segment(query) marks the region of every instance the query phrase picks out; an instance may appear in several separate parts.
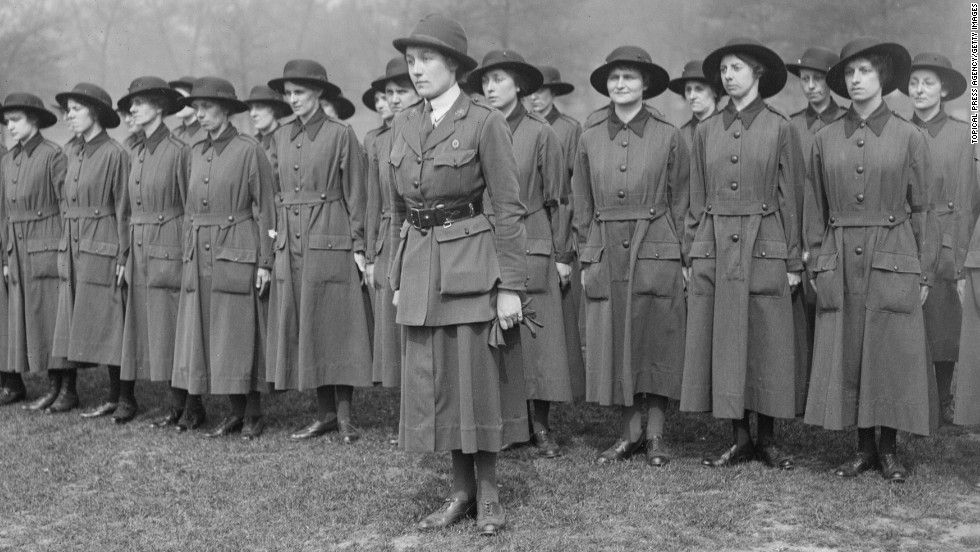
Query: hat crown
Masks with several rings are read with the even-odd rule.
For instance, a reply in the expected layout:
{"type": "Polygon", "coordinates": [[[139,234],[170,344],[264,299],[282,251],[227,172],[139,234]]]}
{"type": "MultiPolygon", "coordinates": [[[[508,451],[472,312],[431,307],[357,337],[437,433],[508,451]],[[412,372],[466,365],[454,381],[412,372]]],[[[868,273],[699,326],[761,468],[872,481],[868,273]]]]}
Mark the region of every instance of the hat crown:
{"type": "Polygon", "coordinates": [[[82,82],[84,83],[79,83],[72,89],[71,93],[87,97],[102,103],[111,107],[112,103],[110,95],[103,89],[95,84],[82,82]]]}
{"type": "Polygon", "coordinates": [[[251,90],[247,101],[266,101],[281,102],[283,101],[282,96],[267,85],[256,85],[251,90]]]}
{"type": "Polygon", "coordinates": [[[952,65],[949,59],[941,54],[929,52],[924,52],[915,56],[912,62],[913,69],[917,66],[935,66],[947,69],[952,69],[952,65]]]}
{"type": "Polygon", "coordinates": [[[831,50],[823,47],[813,47],[807,49],[798,61],[797,65],[820,70],[826,72],[835,64],[840,60],[839,56],[831,50]]]}
{"type": "Polygon", "coordinates": [[[688,79],[699,79],[706,80],[703,71],[703,60],[697,58],[696,60],[692,60],[686,63],[683,68],[681,78],[688,79]]]}
{"type": "Polygon", "coordinates": [[[867,49],[883,44],[882,40],[872,37],[860,37],[847,43],[841,51],[840,58],[842,60],[852,56],[855,54],[867,49]]]}
{"type": "Polygon", "coordinates": [[[483,59],[482,66],[486,67],[494,64],[511,62],[526,63],[523,57],[515,51],[503,49],[504,50],[494,50],[487,53],[483,59]]]}
{"type": "Polygon", "coordinates": [[[390,78],[402,75],[408,74],[408,66],[404,56],[396,56],[387,62],[385,72],[385,78],[390,78]]]}
{"type": "Polygon", "coordinates": [[[468,52],[468,40],[464,28],[459,22],[439,14],[429,14],[420,20],[411,31],[408,39],[421,38],[433,39],[452,49],[464,54],[468,52]]]}
{"type": "Polygon", "coordinates": [[[168,83],[161,78],[153,76],[144,76],[136,78],[132,81],[128,89],[128,94],[134,94],[145,90],[158,89],[169,89],[170,87],[168,83]]]}
{"type": "Polygon", "coordinates": [[[542,73],[544,80],[544,85],[562,82],[560,73],[558,69],[552,66],[545,65],[537,66],[538,70],[542,73]]]}
{"type": "Polygon", "coordinates": [[[10,94],[4,99],[3,104],[5,106],[22,106],[47,111],[42,101],[38,96],[28,93],[16,92],[10,94]]]}
{"type": "Polygon", "coordinates": [[[606,64],[621,61],[627,62],[630,61],[635,61],[648,64],[652,63],[652,59],[649,53],[642,48],[635,46],[620,46],[613,50],[606,58],[606,64]]]}
{"type": "Polygon", "coordinates": [[[237,96],[233,85],[227,80],[219,77],[207,76],[196,80],[190,95],[192,97],[208,97],[232,100],[237,100],[237,96]]]}
{"type": "Polygon", "coordinates": [[[327,81],[328,77],[327,72],[323,65],[313,60],[303,59],[294,59],[286,63],[284,67],[283,74],[283,79],[294,78],[300,78],[327,81]]]}

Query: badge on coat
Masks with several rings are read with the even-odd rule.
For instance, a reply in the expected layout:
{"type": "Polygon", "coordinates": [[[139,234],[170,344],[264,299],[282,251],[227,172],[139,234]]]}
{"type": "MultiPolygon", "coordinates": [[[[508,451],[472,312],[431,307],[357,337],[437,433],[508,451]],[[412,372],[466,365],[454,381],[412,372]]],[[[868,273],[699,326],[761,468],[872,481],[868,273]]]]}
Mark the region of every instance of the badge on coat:
{"type": "Polygon", "coordinates": [[[457,149],[458,149],[460,144],[458,140],[454,139],[452,142],[452,148],[457,149]]]}

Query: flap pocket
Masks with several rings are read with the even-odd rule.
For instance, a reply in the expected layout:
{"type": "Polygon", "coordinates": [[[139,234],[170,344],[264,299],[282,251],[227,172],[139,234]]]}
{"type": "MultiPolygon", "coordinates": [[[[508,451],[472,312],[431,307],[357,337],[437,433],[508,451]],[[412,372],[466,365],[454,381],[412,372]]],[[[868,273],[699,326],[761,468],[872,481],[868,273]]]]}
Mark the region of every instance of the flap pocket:
{"type": "Polygon", "coordinates": [[[539,255],[550,256],[553,250],[552,239],[532,238],[526,238],[526,254],[531,255],[539,255]]]}
{"type": "Polygon", "coordinates": [[[93,240],[81,239],[79,242],[79,250],[85,252],[103,256],[115,257],[117,254],[120,246],[116,243],[99,242],[93,240]]]}
{"type": "Polygon", "coordinates": [[[943,233],[942,238],[942,247],[953,248],[954,244],[953,236],[948,233],[943,233]]]}
{"type": "Polygon", "coordinates": [[[788,255],[787,247],[785,242],[777,240],[764,240],[758,239],[753,248],[753,257],[776,259],[786,259],[788,255]]]}
{"type": "Polygon", "coordinates": [[[692,244],[689,256],[692,258],[713,258],[716,256],[715,249],[715,243],[712,241],[694,241],[692,244]]]}
{"type": "Polygon", "coordinates": [[[215,252],[215,259],[243,263],[256,263],[257,259],[257,252],[253,249],[244,249],[225,247],[218,247],[215,252]]]}
{"type": "MultiPolygon", "coordinates": [[[[48,251],[59,251],[60,238],[40,238],[36,239],[27,239],[27,253],[34,253],[48,251]]],[[[12,239],[9,244],[12,246],[12,239]]]]}
{"type": "Polygon", "coordinates": [[[401,164],[405,156],[405,151],[403,147],[391,152],[389,158],[389,162],[392,166],[399,167],[401,164]]]}
{"type": "Polygon", "coordinates": [[[644,241],[639,244],[637,258],[640,259],[681,259],[679,243],[667,242],[654,242],[644,241]]]}
{"type": "Polygon", "coordinates": [[[491,230],[492,227],[488,219],[484,216],[477,216],[454,222],[447,228],[440,226],[434,227],[435,231],[435,237],[437,242],[446,242],[470,236],[491,230]]]}
{"type": "Polygon", "coordinates": [[[872,263],[872,268],[894,272],[909,273],[920,274],[921,270],[919,259],[914,256],[904,254],[875,250],[873,254],[872,263]]]}
{"type": "Polygon", "coordinates": [[[964,266],[970,268],[980,268],[980,250],[976,250],[974,251],[968,251],[966,255],[964,266]]]}
{"type": "Polygon", "coordinates": [[[601,245],[586,245],[580,247],[579,256],[580,263],[596,263],[600,261],[604,247],[601,245]]]}
{"type": "Polygon", "coordinates": [[[834,253],[822,254],[818,255],[811,269],[814,272],[820,272],[833,270],[837,268],[838,260],[838,255],[835,251],[834,253]]]}
{"type": "Polygon", "coordinates": [[[161,259],[178,260],[182,260],[182,251],[179,247],[160,245],[149,245],[145,248],[148,257],[153,258],[161,259]]]}
{"type": "Polygon", "coordinates": [[[349,250],[352,248],[352,238],[348,235],[318,234],[310,234],[308,240],[308,245],[310,249],[349,250]]]}
{"type": "Polygon", "coordinates": [[[434,155],[433,162],[434,166],[445,166],[458,167],[468,163],[474,159],[476,155],[476,150],[472,149],[467,150],[461,150],[442,153],[434,155]]]}

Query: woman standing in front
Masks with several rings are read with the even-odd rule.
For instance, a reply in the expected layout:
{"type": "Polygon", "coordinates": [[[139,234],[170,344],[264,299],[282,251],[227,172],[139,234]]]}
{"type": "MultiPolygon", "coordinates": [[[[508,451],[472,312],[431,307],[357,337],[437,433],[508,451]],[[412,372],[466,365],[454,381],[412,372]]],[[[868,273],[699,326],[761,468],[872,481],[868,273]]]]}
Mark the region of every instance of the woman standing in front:
{"type": "Polygon", "coordinates": [[[687,339],[681,410],[713,413],[714,417],[732,420],[732,441],[720,455],[704,457],[703,466],[719,467],[757,458],[773,468],[792,469],[795,463],[775,444],[775,418],[794,418],[796,411],[795,343],[791,290],[800,284],[802,269],[797,184],[805,175],[799,137],[787,118],[762,100],[778,93],[787,81],[787,70],[777,54],[752,38],[737,38],[711,53],[704,61],[703,72],[709,81],[727,92],[731,100],[722,111],[698,124],[692,146],[690,202],[684,246],[690,269],[687,339]],[[755,444],[751,438],[749,412],[756,412],[758,432],[755,444]]]}
{"type": "Polygon", "coordinates": [[[806,242],[812,257],[809,267],[818,294],[813,365],[805,421],[832,430],[858,426],[858,449],[855,455],[835,470],[836,476],[851,477],[880,466],[882,476],[889,482],[904,482],[908,473],[897,457],[896,437],[899,430],[928,436],[930,429],[929,375],[922,306],[935,277],[939,243],[938,228],[929,200],[927,142],[917,127],[893,115],[882,96],[909,82],[910,55],[901,45],[863,37],[847,44],[825,78],[832,91],[853,101],[845,116],[827,125],[815,137],[808,174],[805,225],[806,242]],[[876,427],[880,427],[880,439],[875,443],[876,427]]]}
{"type": "Polygon", "coordinates": [[[76,139],[69,143],[67,175],[62,195],[64,210],[64,232],[59,248],[59,275],[61,279],[52,356],[67,358],[72,367],[64,371],[61,392],[57,400],[47,408],[48,412],[66,412],[78,405],[76,386],[76,368],[105,364],[108,368],[109,390],[105,400],[95,408],[82,414],[85,418],[112,415],[120,402],[134,403],[133,385],[120,383],[120,371],[125,304],[125,268],[129,253],[129,201],[126,183],[130,170],[130,159],[124,147],[109,137],[105,130],[119,126],[120,120],[107,93],[99,87],[88,83],[79,83],[72,91],[56,94],[56,100],[68,110],[67,119],[76,139]]]}
{"type": "Polygon", "coordinates": [[[661,467],[669,462],[670,454],[662,440],[667,399],[680,397],[684,352],[686,313],[681,255],[682,224],[688,208],[689,156],[681,131],[644,106],[643,101],[665,92],[669,79],[666,70],[653,63],[647,51],[631,45],[615,49],[589,77],[594,90],[611,98],[607,116],[585,129],[579,143],[576,167],[572,179],[574,214],[586,301],[586,400],[604,405],[620,405],[620,431],[618,440],[597,458],[600,463],[620,462],[645,447],[647,464],[661,467]],[[642,425],[644,410],[648,416],[645,437],[642,425]]]}
{"type": "Polygon", "coordinates": [[[507,518],[499,500],[495,461],[502,444],[528,440],[519,333],[512,328],[523,319],[520,293],[524,291],[526,274],[523,215],[517,167],[504,115],[460,92],[456,74],[472,69],[478,64],[466,54],[467,37],[460,23],[438,15],[427,16],[416,25],[410,36],[394,40],[394,46],[405,54],[413,84],[425,102],[399,113],[393,122],[390,161],[393,173],[392,260],[390,279],[397,311],[397,322],[403,325],[403,367],[400,436],[402,447],[411,452],[452,451],[452,488],[442,507],[419,522],[419,529],[443,528],[477,512],[478,533],[495,536],[504,526],[507,518]],[[497,221],[494,227],[483,213],[482,199],[487,188],[497,221]]]}
{"type": "MultiPolygon", "coordinates": [[[[206,393],[230,395],[231,414],[204,436],[219,437],[240,432],[246,441],[262,435],[266,423],[261,412],[260,391],[265,391],[264,340],[260,298],[268,290],[272,260],[272,232],[274,224],[271,168],[261,145],[253,138],[241,134],[229,121],[229,116],[249,110],[247,104],[237,99],[233,86],[226,80],[215,77],[202,77],[196,81],[190,95],[182,101],[192,106],[207,137],[191,147],[188,186],[184,207],[183,232],[184,236],[182,285],[179,300],[172,385],[195,397],[206,393]]],[[[187,409],[177,430],[191,429],[204,424],[204,408],[195,411],[187,409]]]]}
{"type": "Polygon", "coordinates": [[[58,305],[58,245],[63,237],[63,225],[59,205],[67,163],[62,148],[42,136],[40,130],[54,125],[58,120],[57,116],[46,109],[41,99],[32,94],[12,93],[4,101],[0,113],[11,136],[16,142],[14,148],[0,159],[0,184],[4,193],[0,205],[0,220],[6,225],[4,239],[4,277],[9,298],[8,339],[9,353],[6,358],[0,400],[0,406],[26,399],[26,390],[21,374],[46,371],[49,383],[47,393],[23,406],[27,410],[42,410],[54,403],[60,391],[66,359],[52,356],[53,337],[58,305]]]}

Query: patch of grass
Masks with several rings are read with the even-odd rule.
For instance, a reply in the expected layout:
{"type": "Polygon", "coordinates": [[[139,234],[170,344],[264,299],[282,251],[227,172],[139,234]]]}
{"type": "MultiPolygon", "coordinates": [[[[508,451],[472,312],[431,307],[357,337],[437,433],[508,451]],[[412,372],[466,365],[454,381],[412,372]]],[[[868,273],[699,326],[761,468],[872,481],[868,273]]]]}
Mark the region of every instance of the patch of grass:
{"type": "MultiPolygon", "coordinates": [[[[666,439],[674,458],[665,469],[648,468],[642,459],[604,467],[594,464],[595,457],[616,438],[617,411],[584,404],[560,405],[553,409],[553,426],[565,453],[557,460],[538,459],[531,447],[500,455],[500,479],[509,525],[500,537],[487,540],[476,535],[471,521],[433,534],[416,532],[413,523],[439,505],[449,486],[448,454],[407,455],[388,443],[397,425],[398,395],[382,388],[356,391],[355,422],[363,431],[362,442],[349,446],[326,439],[292,443],[288,433],[309,421],[316,408],[311,394],[285,393],[264,397],[270,427],[260,440],[246,443],[236,438],[213,440],[147,428],[147,421],[167,408],[167,386],[141,383],[137,392],[143,411],[137,420],[120,428],[107,419],[86,421],[74,413],[59,416],[30,413],[15,406],[0,409],[0,550],[306,551],[323,550],[634,550],[937,551],[976,550],[980,545],[980,496],[968,485],[978,474],[979,441],[968,431],[952,427],[926,439],[900,435],[900,452],[914,472],[906,485],[888,485],[874,473],[849,481],[834,477],[831,470],[854,450],[854,432],[826,432],[795,421],[779,423],[781,442],[797,459],[796,471],[778,472],[755,462],[726,469],[705,469],[699,464],[703,454],[718,452],[730,440],[730,424],[705,416],[668,412],[666,439]]],[[[95,370],[80,377],[81,396],[91,405],[100,396],[105,374],[95,370]]],[[[228,408],[223,398],[208,398],[210,419],[218,421],[228,408]]],[[[44,385],[39,378],[27,382],[36,394],[44,385]]]]}

